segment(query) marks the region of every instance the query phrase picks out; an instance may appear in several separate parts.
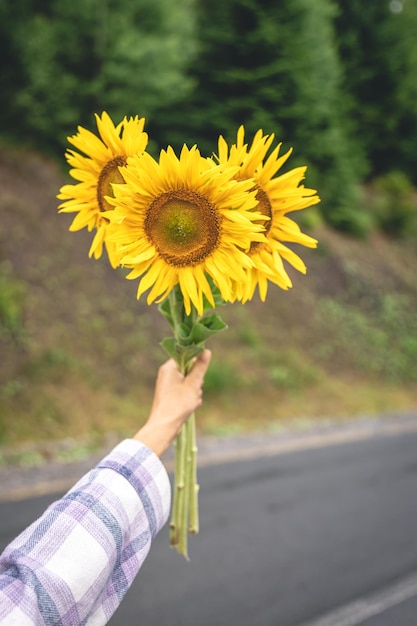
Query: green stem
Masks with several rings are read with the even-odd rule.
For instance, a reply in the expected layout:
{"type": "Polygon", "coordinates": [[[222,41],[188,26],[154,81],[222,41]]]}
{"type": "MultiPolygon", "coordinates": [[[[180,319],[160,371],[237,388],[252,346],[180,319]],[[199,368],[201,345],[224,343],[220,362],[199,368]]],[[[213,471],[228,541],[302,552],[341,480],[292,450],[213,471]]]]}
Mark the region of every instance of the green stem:
{"type": "MultiPolygon", "coordinates": [[[[183,426],[175,442],[175,471],[173,505],[170,527],[170,545],[176,548],[178,552],[188,559],[188,547],[187,532],[197,533],[199,524],[198,507],[197,458],[195,416],[193,413],[183,426]]],[[[182,298],[178,298],[177,289],[172,289],[169,295],[170,311],[172,318],[174,334],[177,343],[181,346],[181,339],[179,329],[184,320],[185,313],[182,298]]],[[[183,359],[178,364],[182,373],[186,375],[190,370],[192,361],[183,359]]],[[[188,319],[188,324],[194,324],[198,317],[193,307],[191,315],[188,319]]]]}
{"type": "Polygon", "coordinates": [[[184,488],[184,473],[183,469],[184,467],[183,458],[184,436],[181,430],[174,443],[175,453],[174,493],[172,512],[172,516],[170,524],[170,546],[177,546],[179,543],[179,523],[181,515],[180,516],[181,497],[180,493],[184,488]]]}
{"type": "Polygon", "coordinates": [[[183,489],[181,493],[179,524],[179,543],[177,549],[177,551],[188,559],[188,549],[187,532],[189,512],[189,475],[188,466],[189,426],[187,421],[183,426],[184,437],[183,460],[183,476],[184,478],[183,489]]]}
{"type": "Polygon", "coordinates": [[[190,432],[189,441],[189,487],[190,491],[189,496],[190,501],[189,524],[189,532],[196,535],[199,531],[199,519],[198,500],[199,486],[197,482],[197,452],[195,418],[194,412],[189,419],[189,428],[190,432]]]}

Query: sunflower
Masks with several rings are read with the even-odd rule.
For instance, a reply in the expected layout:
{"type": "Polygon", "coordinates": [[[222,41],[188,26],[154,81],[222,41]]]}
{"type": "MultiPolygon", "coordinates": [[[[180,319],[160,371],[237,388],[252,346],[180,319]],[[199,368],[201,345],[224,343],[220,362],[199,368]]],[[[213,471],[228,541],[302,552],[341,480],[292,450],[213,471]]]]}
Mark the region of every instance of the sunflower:
{"type": "Polygon", "coordinates": [[[306,167],[298,167],[278,176],[275,176],[290,156],[292,148],[279,157],[280,144],[266,157],[274,139],[274,135],[266,135],[260,130],[256,133],[250,147],[244,143],[244,126],[238,129],[236,143],[229,148],[224,138],[220,135],[218,143],[218,154],[215,158],[216,162],[227,167],[238,167],[237,180],[253,180],[252,188],[256,193],[259,211],[270,218],[264,224],[266,237],[265,241],[252,243],[248,254],[253,263],[252,267],[248,268],[248,282],[242,281],[234,287],[235,298],[243,302],[252,298],[257,286],[261,300],[265,301],[269,280],[283,289],[288,289],[292,284],[283,263],[283,259],[303,274],[307,271],[302,259],[284,244],[288,242],[300,244],[312,248],[317,247],[317,240],[301,232],[297,223],[287,217],[288,212],[296,211],[317,204],[320,200],[315,190],[306,188],[301,183],[305,176],[306,167]]]}
{"type": "Polygon", "coordinates": [[[111,265],[116,268],[118,262],[113,244],[105,242],[105,232],[109,220],[103,214],[113,208],[106,198],[113,195],[112,187],[114,183],[124,183],[118,168],[125,165],[129,156],[143,153],[147,146],[148,136],[143,130],[145,118],[124,118],[116,127],[107,113],[103,112],[101,116],[95,114],[99,136],[80,126],[76,135],[68,137],[68,141],[85,155],[70,149],[66,153],[66,159],[71,167],[70,174],[79,183],[63,185],[57,198],[64,201],[59,207],[60,212],[77,213],[70,227],[71,232],[87,227],[89,231],[97,229],[88,254],[98,259],[102,255],[103,243],[105,243],[111,265]]]}
{"type": "Polygon", "coordinates": [[[131,270],[126,278],[133,279],[140,278],[137,294],[138,299],[148,288],[147,304],[164,299],[177,284],[180,288],[188,316],[193,304],[200,316],[203,312],[205,297],[214,308],[215,304],[210,278],[225,302],[233,299],[232,285],[247,281],[246,271],[254,265],[246,253],[252,246],[265,240],[263,223],[268,217],[256,210],[257,203],[252,180],[239,181],[234,178],[237,168],[218,167],[213,161],[202,156],[196,146],[190,149],[184,146],[178,158],[170,146],[162,151],[158,162],[147,153],[129,158],[126,167],[120,168],[125,184],[113,186],[115,197],[107,199],[114,209],[105,215],[110,219],[107,234],[109,240],[118,246],[121,264],[131,270]]]}

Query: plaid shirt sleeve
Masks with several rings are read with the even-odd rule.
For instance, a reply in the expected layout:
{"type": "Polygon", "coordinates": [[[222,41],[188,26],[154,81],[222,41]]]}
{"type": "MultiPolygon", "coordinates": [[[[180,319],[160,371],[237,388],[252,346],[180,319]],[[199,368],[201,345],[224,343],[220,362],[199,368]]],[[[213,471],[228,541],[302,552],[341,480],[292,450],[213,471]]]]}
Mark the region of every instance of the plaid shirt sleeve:
{"type": "Polygon", "coordinates": [[[136,440],[130,439],[122,442],[88,473],[61,499],[52,504],[41,517],[19,535],[5,550],[0,558],[0,626],[51,626],[98,626],[106,623],[119,605],[147,555],[153,538],[167,521],[171,495],[169,479],[162,463],[156,455],[136,440]]]}

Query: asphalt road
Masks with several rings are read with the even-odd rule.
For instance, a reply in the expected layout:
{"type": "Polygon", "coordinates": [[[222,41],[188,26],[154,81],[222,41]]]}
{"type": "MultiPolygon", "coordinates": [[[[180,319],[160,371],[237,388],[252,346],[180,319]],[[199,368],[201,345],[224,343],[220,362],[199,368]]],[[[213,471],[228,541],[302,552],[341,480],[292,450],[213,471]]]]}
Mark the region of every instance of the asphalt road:
{"type": "MultiPolygon", "coordinates": [[[[199,468],[201,529],[199,535],[190,539],[190,563],[169,548],[166,528],[157,537],[146,562],[121,606],[110,622],[111,626],[301,626],[417,626],[417,430],[298,450],[285,454],[276,454],[199,468]]],[[[44,509],[54,497],[50,495],[28,500],[0,503],[0,548],[44,509]]]]}

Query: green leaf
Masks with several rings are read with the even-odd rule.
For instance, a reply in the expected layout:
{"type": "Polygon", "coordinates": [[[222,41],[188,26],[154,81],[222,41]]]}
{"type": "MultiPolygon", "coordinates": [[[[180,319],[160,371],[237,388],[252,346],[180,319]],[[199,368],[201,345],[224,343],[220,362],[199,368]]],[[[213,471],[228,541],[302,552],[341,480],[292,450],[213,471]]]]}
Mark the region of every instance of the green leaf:
{"type": "Polygon", "coordinates": [[[177,330],[177,334],[178,332],[177,338],[181,344],[182,345],[188,345],[190,342],[190,332],[192,328],[192,325],[191,327],[185,323],[181,323],[178,327],[177,330]]]}
{"type": "Polygon", "coordinates": [[[201,322],[209,329],[213,332],[220,332],[228,328],[227,324],[223,321],[221,317],[215,313],[202,319],[201,322]]]}
{"type": "Polygon", "coordinates": [[[189,339],[190,342],[198,344],[204,342],[209,338],[221,331],[225,330],[227,326],[217,314],[213,314],[204,318],[203,318],[197,323],[193,327],[190,334],[189,339]]]}
{"type": "Polygon", "coordinates": [[[164,349],[179,365],[182,371],[184,371],[187,364],[194,358],[204,350],[204,346],[200,345],[195,345],[183,346],[177,343],[176,338],[165,338],[161,343],[161,345],[164,349]]]}
{"type": "Polygon", "coordinates": [[[158,309],[163,316],[168,320],[169,324],[173,327],[174,323],[173,321],[173,317],[171,311],[171,304],[169,299],[168,297],[163,300],[163,301],[158,307],[158,309]]]}
{"type": "Polygon", "coordinates": [[[177,360],[177,353],[176,348],[177,344],[175,338],[166,338],[162,340],[160,344],[170,357],[174,358],[174,360],[177,360]]]}

